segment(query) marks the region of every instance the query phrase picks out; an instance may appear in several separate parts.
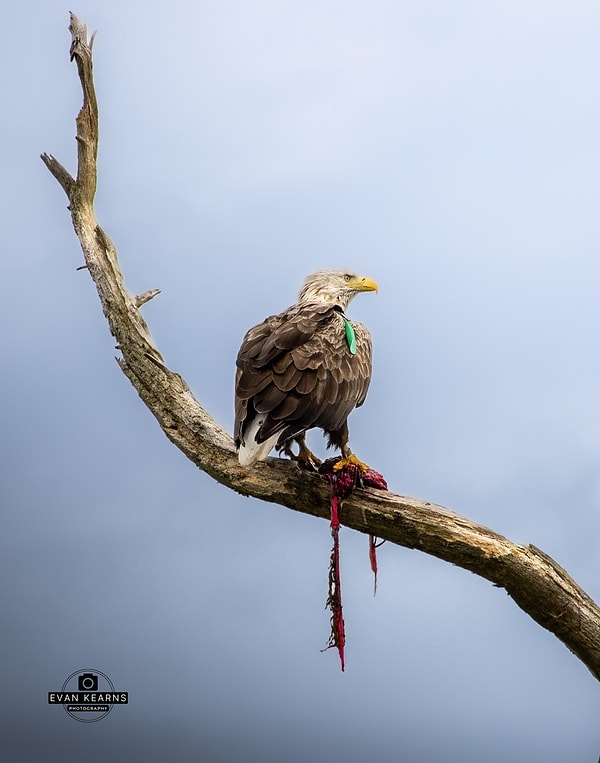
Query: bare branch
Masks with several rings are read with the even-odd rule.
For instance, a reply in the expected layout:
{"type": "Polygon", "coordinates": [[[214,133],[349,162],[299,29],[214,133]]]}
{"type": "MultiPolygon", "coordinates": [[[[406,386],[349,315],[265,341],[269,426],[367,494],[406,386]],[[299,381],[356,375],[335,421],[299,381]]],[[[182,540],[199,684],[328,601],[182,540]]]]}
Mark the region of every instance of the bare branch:
{"type": "MultiPolygon", "coordinates": [[[[53,157],[42,154],[44,163],[68,195],[74,229],[80,241],[87,267],[97,288],[103,310],[122,355],[118,363],[169,439],[191,460],[220,483],[240,493],[328,519],[328,487],[316,476],[301,471],[290,461],[271,459],[248,470],[240,467],[231,437],[214,421],[195,398],[183,378],[165,365],[137,308],[157,294],[157,289],[133,298],[126,288],[114,245],[96,222],[93,203],[96,186],[96,160],[98,145],[98,111],[92,76],[91,40],[88,44],[86,26],[71,14],[71,58],[76,61],[83,90],[83,106],[77,118],[78,171],[76,181],[53,157]]],[[[433,503],[364,488],[345,500],[341,520],[346,526],[409,548],[415,548],[476,573],[504,589],[527,614],[558,637],[600,681],[600,609],[556,562],[533,545],[523,547],[488,529],[433,503]]]]}
{"type": "Polygon", "coordinates": [[[75,180],[65,168],[51,155],[45,153],[41,154],[41,159],[55,178],[59,183],[69,198],[69,200],[75,184],[75,180]]]}
{"type": "Polygon", "coordinates": [[[134,300],[136,307],[140,307],[144,304],[152,299],[160,293],[160,289],[153,289],[145,292],[135,297],[134,300]]]}

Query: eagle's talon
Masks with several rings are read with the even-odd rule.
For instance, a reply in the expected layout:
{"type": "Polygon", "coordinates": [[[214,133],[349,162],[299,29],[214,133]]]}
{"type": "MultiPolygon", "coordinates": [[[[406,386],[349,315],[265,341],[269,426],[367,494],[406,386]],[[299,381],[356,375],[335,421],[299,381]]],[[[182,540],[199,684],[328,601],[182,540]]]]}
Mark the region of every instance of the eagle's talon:
{"type": "Polygon", "coordinates": [[[352,465],[357,467],[361,476],[364,473],[370,469],[368,465],[361,461],[354,455],[354,454],[350,453],[339,460],[333,467],[333,472],[338,472],[352,465]]]}
{"type": "Polygon", "coordinates": [[[318,473],[318,458],[315,463],[311,460],[307,460],[296,458],[297,466],[304,471],[307,471],[313,473],[318,473]]]}
{"type": "Polygon", "coordinates": [[[301,469],[312,472],[318,472],[320,464],[323,462],[314,455],[306,445],[303,435],[295,439],[300,449],[296,455],[291,448],[292,442],[285,443],[281,451],[290,458],[289,459],[296,462],[301,469]]]}

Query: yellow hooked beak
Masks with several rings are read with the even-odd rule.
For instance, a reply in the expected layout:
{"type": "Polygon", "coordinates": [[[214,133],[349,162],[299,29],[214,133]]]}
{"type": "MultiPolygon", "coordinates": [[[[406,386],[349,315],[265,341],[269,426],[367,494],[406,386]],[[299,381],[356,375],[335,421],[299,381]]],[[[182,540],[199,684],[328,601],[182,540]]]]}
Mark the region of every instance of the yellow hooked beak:
{"type": "Polygon", "coordinates": [[[378,292],[378,287],[377,283],[373,280],[369,278],[365,277],[358,276],[348,281],[348,287],[358,292],[362,292],[373,291],[378,292]]]}

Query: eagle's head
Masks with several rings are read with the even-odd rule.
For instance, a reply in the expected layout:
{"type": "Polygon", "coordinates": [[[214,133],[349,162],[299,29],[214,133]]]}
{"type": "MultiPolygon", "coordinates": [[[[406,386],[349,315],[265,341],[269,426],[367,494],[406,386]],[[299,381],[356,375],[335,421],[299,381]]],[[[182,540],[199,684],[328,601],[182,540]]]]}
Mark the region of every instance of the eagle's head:
{"type": "Polygon", "coordinates": [[[372,291],[379,291],[376,282],[369,278],[360,276],[345,270],[332,269],[318,271],[308,276],[305,280],[299,294],[299,302],[323,302],[338,305],[344,312],[350,302],[359,292],[372,291]]]}

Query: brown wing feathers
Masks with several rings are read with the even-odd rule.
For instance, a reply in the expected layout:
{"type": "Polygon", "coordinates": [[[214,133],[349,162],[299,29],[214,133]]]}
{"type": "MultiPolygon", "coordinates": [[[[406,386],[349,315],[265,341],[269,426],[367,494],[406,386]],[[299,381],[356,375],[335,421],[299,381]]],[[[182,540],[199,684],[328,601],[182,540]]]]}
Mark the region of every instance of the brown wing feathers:
{"type": "Polygon", "coordinates": [[[340,430],[352,409],[364,401],[371,376],[371,342],[369,332],[359,324],[352,324],[356,334],[357,354],[351,356],[345,336],[343,320],[338,309],[328,304],[309,304],[292,307],[280,315],[270,317],[247,333],[238,354],[236,380],[236,418],[234,432],[237,446],[244,442],[247,425],[258,414],[264,414],[264,421],[256,435],[256,442],[262,442],[279,432],[278,445],[312,427],[320,427],[329,432],[340,430]]]}

